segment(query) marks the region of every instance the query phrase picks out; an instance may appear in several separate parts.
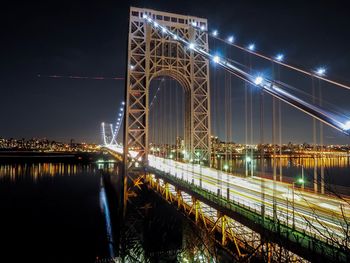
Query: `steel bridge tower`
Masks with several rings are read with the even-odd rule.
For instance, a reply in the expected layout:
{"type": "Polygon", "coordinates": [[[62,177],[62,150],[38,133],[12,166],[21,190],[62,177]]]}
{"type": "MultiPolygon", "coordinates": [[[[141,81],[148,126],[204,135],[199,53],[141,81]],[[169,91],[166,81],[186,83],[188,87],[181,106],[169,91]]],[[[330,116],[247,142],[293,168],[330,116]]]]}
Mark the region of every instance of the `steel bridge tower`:
{"type": "Polygon", "coordinates": [[[178,81],[185,91],[185,147],[191,158],[196,154],[205,163],[210,163],[210,108],[209,85],[209,61],[189,48],[180,44],[170,36],[156,30],[145,21],[146,16],[168,28],[178,36],[187,40],[204,50],[208,50],[207,19],[170,13],[147,9],[131,7],[130,12],[128,41],[126,92],[124,148],[125,157],[130,150],[135,149],[140,153],[137,159],[146,164],[149,151],[149,94],[150,84],[153,79],[160,76],[168,76],[178,81]],[[204,29],[199,31],[192,28],[193,24],[204,29]]]}

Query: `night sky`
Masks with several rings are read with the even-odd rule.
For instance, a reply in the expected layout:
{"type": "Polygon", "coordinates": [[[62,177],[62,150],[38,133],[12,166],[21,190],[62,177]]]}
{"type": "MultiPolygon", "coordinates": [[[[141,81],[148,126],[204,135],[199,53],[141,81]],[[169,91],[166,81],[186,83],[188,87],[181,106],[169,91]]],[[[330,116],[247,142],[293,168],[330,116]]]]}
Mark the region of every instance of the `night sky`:
{"type": "MultiPolygon", "coordinates": [[[[326,65],[329,78],[350,84],[350,7],[343,1],[173,1],[61,1],[10,1],[1,7],[0,116],[0,137],[9,138],[18,138],[45,137],[56,140],[67,141],[73,138],[77,141],[100,142],[100,121],[114,122],[118,107],[124,96],[124,80],[57,79],[47,78],[47,75],[124,77],[129,7],[133,6],[149,8],[176,13],[204,17],[209,20],[209,28],[218,30],[223,37],[234,33],[239,44],[245,45],[252,41],[256,44],[257,50],[269,56],[281,51],[285,53],[288,62],[311,70],[320,65],[326,65]]],[[[312,142],[311,119],[286,106],[283,110],[283,142],[312,142]]],[[[324,98],[350,117],[350,92],[334,87],[327,87],[328,91],[324,90],[324,98]]],[[[232,140],[244,143],[243,123],[241,118],[244,100],[241,93],[237,93],[237,97],[231,102],[238,106],[234,112],[237,124],[232,140]]],[[[350,139],[331,129],[325,128],[325,143],[349,143],[350,139]]],[[[303,79],[292,83],[301,90],[309,92],[310,80],[303,79]]],[[[213,132],[223,138],[222,119],[215,120],[213,132]]],[[[220,92],[213,92],[212,103],[220,103],[220,92]]],[[[220,49],[223,55],[235,55],[234,51],[220,49]]],[[[293,76],[283,72],[286,81],[294,81],[293,76]]],[[[214,87],[220,73],[211,75],[214,87]]],[[[244,85],[238,83],[234,88],[243,91],[244,85]]],[[[266,109],[269,109],[271,100],[266,99],[266,109]]],[[[254,133],[255,140],[259,136],[254,133]]]]}

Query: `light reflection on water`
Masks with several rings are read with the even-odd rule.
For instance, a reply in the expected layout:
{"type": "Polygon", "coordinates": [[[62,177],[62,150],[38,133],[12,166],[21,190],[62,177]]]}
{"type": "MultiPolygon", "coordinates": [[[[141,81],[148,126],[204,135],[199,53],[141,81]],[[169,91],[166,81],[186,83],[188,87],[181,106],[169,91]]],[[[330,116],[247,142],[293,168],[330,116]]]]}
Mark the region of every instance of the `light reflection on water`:
{"type": "MultiPolygon", "coordinates": [[[[0,163],[0,209],[1,213],[0,236],[1,250],[1,259],[16,256],[16,262],[46,262],[51,259],[55,262],[93,262],[98,257],[105,257],[109,255],[108,246],[108,241],[103,214],[100,207],[100,177],[101,173],[97,164],[71,163],[26,163],[22,162],[0,163]],[[18,244],[18,237],[22,238],[18,244]],[[21,251],[20,255],[16,254],[21,251]]],[[[105,171],[114,170],[113,166],[103,166],[105,171]]]]}
{"type": "Polygon", "coordinates": [[[82,174],[98,174],[99,170],[102,169],[106,172],[111,172],[115,169],[115,165],[113,163],[103,164],[79,164],[57,163],[5,163],[0,165],[0,181],[6,180],[14,182],[18,180],[30,180],[35,182],[41,178],[47,177],[64,176],[72,176],[82,174]]]}

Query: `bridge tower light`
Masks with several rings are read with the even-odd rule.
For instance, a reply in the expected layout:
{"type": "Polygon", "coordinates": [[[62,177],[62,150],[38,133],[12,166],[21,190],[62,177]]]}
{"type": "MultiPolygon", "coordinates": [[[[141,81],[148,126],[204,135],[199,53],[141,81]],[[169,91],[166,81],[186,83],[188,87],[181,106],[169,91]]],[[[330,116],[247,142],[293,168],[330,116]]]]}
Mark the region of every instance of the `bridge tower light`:
{"type": "Polygon", "coordinates": [[[213,58],[213,60],[215,63],[219,63],[220,61],[220,60],[219,56],[215,55],[213,58]]]}
{"type": "Polygon", "coordinates": [[[216,30],[215,29],[212,33],[212,34],[215,38],[218,34],[218,31],[216,30]]]}
{"type": "Polygon", "coordinates": [[[193,49],[192,50],[195,48],[195,44],[193,43],[189,43],[189,47],[188,45],[189,49],[193,49]]]}

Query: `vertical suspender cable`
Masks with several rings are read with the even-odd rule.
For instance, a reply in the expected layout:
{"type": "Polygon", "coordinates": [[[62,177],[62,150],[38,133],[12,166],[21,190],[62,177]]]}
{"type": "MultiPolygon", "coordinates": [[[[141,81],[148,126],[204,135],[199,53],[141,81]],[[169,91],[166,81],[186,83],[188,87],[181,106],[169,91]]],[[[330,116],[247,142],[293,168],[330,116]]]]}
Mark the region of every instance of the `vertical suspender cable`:
{"type": "MultiPolygon", "coordinates": [[[[316,129],[317,123],[315,118],[313,118],[313,147],[314,155],[313,153],[314,163],[314,192],[317,193],[318,191],[318,184],[317,167],[317,158],[316,154],[317,146],[316,147],[317,141],[317,131],[316,129]]],[[[314,80],[314,78],[312,76],[312,98],[314,105],[316,101],[315,85],[314,80]]],[[[303,184],[304,186],[304,183],[303,184]]]]}
{"type": "MultiPolygon", "coordinates": [[[[325,157],[323,153],[325,149],[324,148],[324,141],[323,128],[323,124],[324,123],[320,122],[320,137],[321,157],[320,162],[321,160],[321,168],[320,166],[321,172],[320,170],[321,176],[320,181],[321,183],[320,188],[321,186],[320,192],[321,190],[321,194],[324,194],[324,186],[325,188],[324,182],[325,178],[324,177],[324,159],[325,157]]],[[[319,105],[322,106],[322,91],[321,82],[319,79],[319,105]]]]}

